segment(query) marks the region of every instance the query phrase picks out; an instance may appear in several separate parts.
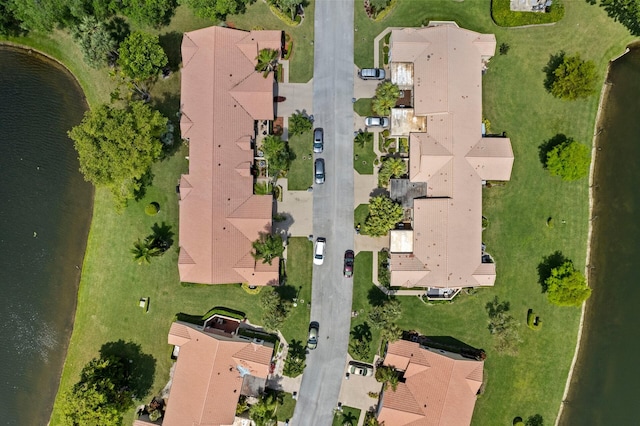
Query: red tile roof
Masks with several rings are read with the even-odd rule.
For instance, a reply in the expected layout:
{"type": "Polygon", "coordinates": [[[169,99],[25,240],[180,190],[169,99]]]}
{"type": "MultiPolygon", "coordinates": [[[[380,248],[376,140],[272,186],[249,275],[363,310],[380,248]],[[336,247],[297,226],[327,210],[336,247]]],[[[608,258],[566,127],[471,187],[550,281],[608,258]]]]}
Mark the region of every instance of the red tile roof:
{"type": "Polygon", "coordinates": [[[266,379],[273,352],[272,348],[245,341],[230,340],[201,332],[186,324],[175,322],[171,327],[168,339],[169,343],[180,347],[179,353],[172,379],[171,389],[163,422],[163,426],[198,426],[229,425],[233,423],[243,381],[239,367],[248,372],[253,376],[266,379]]]}
{"type": "MultiPolygon", "coordinates": [[[[413,65],[391,67],[401,73],[396,77],[414,90],[414,115],[426,117],[426,132],[410,133],[409,177],[411,182],[427,182],[427,198],[414,200],[413,221],[413,253],[390,253],[391,286],[416,287],[454,288],[493,285],[495,280],[495,264],[482,265],[482,180],[509,180],[514,159],[509,138],[482,138],[482,75],[483,61],[487,61],[495,52],[495,37],[491,34],[479,34],[450,23],[422,28],[408,28],[393,30],[391,36],[391,55],[393,63],[413,65]]],[[[396,235],[391,230],[391,240],[396,235]]]]}
{"type": "Polygon", "coordinates": [[[401,340],[390,344],[383,364],[404,371],[404,383],[399,383],[396,391],[388,389],[383,392],[379,409],[378,420],[388,426],[442,426],[446,425],[455,426],[470,425],[477,393],[482,383],[483,373],[483,361],[470,360],[448,352],[422,348],[418,343],[401,340]]]}
{"type": "Polygon", "coordinates": [[[253,195],[253,178],[250,172],[254,155],[251,147],[255,120],[273,120],[273,79],[263,77],[255,68],[257,52],[263,48],[280,49],[281,31],[254,31],[248,32],[219,27],[210,27],[184,34],[182,45],[181,122],[182,137],[189,141],[189,173],[181,177],[180,184],[179,272],[182,281],[213,284],[246,282],[253,285],[275,284],[278,280],[278,259],[271,265],[256,264],[250,254],[252,249],[251,243],[259,238],[260,233],[270,232],[272,215],[272,196],[253,195]]]}

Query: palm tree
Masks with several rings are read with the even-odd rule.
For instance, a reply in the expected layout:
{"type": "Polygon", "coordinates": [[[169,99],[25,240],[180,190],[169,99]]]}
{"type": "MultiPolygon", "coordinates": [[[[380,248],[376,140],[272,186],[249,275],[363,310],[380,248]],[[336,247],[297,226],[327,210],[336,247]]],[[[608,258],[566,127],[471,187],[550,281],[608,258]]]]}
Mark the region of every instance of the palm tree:
{"type": "Polygon", "coordinates": [[[278,404],[277,398],[272,393],[264,396],[255,404],[249,408],[249,418],[255,422],[256,426],[272,426],[276,424],[277,418],[275,414],[278,404]]]}
{"type": "Polygon", "coordinates": [[[399,382],[399,378],[397,373],[394,367],[390,366],[381,366],[376,369],[375,376],[376,380],[384,384],[384,388],[385,390],[391,387],[394,392],[396,390],[399,382]]]}
{"type": "Polygon", "coordinates": [[[138,239],[134,244],[134,248],[129,251],[133,254],[133,260],[140,264],[148,264],[151,262],[151,258],[158,256],[162,253],[161,248],[158,247],[154,238],[147,238],[143,240],[138,239]]]}
{"type": "Polygon", "coordinates": [[[381,186],[385,186],[389,183],[389,179],[393,177],[397,178],[403,176],[407,171],[407,166],[403,159],[399,158],[391,157],[387,157],[383,162],[380,168],[378,176],[379,176],[379,182],[381,186]]]}
{"type": "Polygon", "coordinates": [[[358,132],[354,139],[355,144],[362,148],[364,148],[365,145],[373,140],[373,133],[369,132],[358,132]]]}
{"type": "Polygon", "coordinates": [[[263,77],[266,78],[270,72],[275,70],[278,60],[279,51],[274,49],[263,49],[259,51],[257,58],[256,56],[257,63],[254,70],[263,72],[263,77]]]}
{"type": "Polygon", "coordinates": [[[273,259],[283,256],[284,248],[282,238],[280,235],[265,234],[261,234],[260,238],[252,243],[253,249],[252,256],[257,260],[262,259],[262,262],[271,265],[273,259]]]}

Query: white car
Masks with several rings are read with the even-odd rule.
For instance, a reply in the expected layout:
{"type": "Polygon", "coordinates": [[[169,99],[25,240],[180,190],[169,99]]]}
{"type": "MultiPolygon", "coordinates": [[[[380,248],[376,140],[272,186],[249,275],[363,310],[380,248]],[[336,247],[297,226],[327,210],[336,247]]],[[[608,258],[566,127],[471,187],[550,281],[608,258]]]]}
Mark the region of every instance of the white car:
{"type": "Polygon", "coordinates": [[[324,261],[324,257],[326,244],[326,239],[321,237],[318,237],[315,244],[314,257],[313,263],[316,265],[322,265],[324,261]]]}
{"type": "Polygon", "coordinates": [[[368,127],[388,127],[389,125],[389,118],[387,117],[375,117],[371,116],[365,118],[365,125],[368,127]]]}

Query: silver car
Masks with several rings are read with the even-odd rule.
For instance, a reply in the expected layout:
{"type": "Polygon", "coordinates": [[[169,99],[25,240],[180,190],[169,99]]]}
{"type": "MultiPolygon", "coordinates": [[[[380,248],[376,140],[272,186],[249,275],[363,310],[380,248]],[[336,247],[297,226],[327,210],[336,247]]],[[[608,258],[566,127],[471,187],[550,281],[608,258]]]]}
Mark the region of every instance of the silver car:
{"type": "Polygon", "coordinates": [[[323,184],[325,181],[325,164],[324,159],[317,159],[315,160],[314,169],[315,183],[318,184],[323,184]]]}
{"type": "Polygon", "coordinates": [[[309,330],[309,335],[307,344],[307,348],[311,350],[315,349],[317,347],[318,341],[319,324],[315,321],[314,321],[310,323],[309,330]]]}
{"type": "Polygon", "coordinates": [[[323,128],[316,128],[314,131],[313,153],[322,153],[323,151],[323,143],[324,145],[323,136],[323,128]]]}
{"type": "Polygon", "coordinates": [[[365,125],[368,127],[388,127],[389,125],[389,118],[387,117],[377,117],[371,116],[365,118],[365,125]]]}

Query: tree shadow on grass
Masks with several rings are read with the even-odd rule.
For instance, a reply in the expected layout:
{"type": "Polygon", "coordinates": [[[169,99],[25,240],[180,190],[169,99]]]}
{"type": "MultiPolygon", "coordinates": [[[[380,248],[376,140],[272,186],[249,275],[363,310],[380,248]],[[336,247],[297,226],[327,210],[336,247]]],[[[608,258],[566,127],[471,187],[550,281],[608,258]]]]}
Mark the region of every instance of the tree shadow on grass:
{"type": "Polygon", "coordinates": [[[377,287],[373,285],[369,290],[367,294],[367,298],[370,305],[375,306],[381,306],[385,304],[387,300],[389,300],[388,296],[377,287]]]}
{"type": "Polygon", "coordinates": [[[129,387],[133,393],[137,398],[144,398],[149,392],[153,384],[156,362],[155,358],[148,354],[143,353],[139,344],[130,341],[126,342],[122,339],[115,342],[110,342],[103,344],[100,350],[100,355],[103,359],[112,356],[121,359],[127,369],[129,387]]]}
{"type": "Polygon", "coordinates": [[[300,341],[293,339],[289,344],[288,352],[289,356],[293,356],[295,358],[305,359],[306,357],[306,344],[305,344],[301,341],[300,341]]]}
{"type": "Polygon", "coordinates": [[[299,292],[297,288],[292,285],[283,285],[275,288],[275,290],[283,300],[293,302],[295,298],[296,298],[299,292]]]}
{"type": "Polygon", "coordinates": [[[181,45],[183,37],[183,34],[175,31],[165,33],[159,36],[159,42],[166,54],[168,59],[168,65],[171,71],[175,72],[179,70],[179,66],[181,62],[181,45]]]}
{"type": "Polygon", "coordinates": [[[172,246],[174,242],[173,238],[174,234],[171,229],[173,228],[164,222],[160,224],[156,223],[152,226],[152,232],[151,237],[156,240],[157,243],[163,252],[168,250],[172,246]]]}
{"type": "Polygon", "coordinates": [[[558,52],[558,53],[550,55],[550,59],[543,69],[543,71],[545,74],[544,87],[550,94],[556,78],[555,73],[556,69],[561,65],[564,60],[565,56],[565,52],[563,51],[558,52]]]}
{"type": "Polygon", "coordinates": [[[556,251],[550,255],[544,257],[542,262],[538,265],[537,269],[539,277],[539,283],[544,294],[547,290],[547,286],[546,281],[551,275],[551,271],[555,268],[560,266],[569,260],[560,251],[556,251]]]}
{"type": "Polygon", "coordinates": [[[539,159],[545,169],[547,166],[547,159],[548,153],[558,146],[571,141],[572,139],[563,134],[557,134],[551,138],[543,143],[538,147],[539,155],[539,159]]]}
{"type": "Polygon", "coordinates": [[[352,336],[354,340],[371,341],[372,337],[371,329],[368,323],[364,321],[364,323],[356,325],[351,332],[351,336],[352,336]]]}

